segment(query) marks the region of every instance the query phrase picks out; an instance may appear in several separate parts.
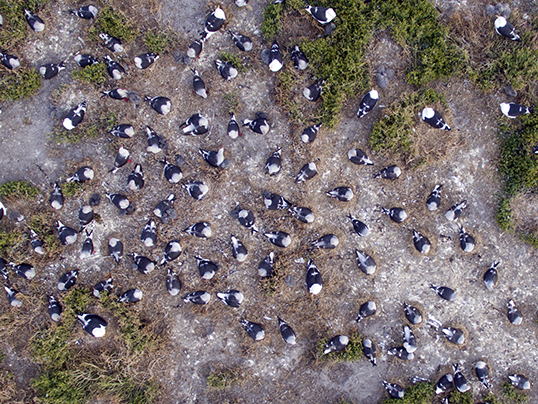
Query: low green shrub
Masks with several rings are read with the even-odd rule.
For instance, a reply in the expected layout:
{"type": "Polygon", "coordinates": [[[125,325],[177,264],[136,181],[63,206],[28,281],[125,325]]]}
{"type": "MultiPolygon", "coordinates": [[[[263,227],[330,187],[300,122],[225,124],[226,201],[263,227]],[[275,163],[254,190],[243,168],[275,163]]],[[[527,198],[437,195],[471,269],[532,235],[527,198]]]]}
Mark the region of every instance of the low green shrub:
{"type": "Polygon", "coordinates": [[[503,231],[511,233],[514,232],[514,224],[512,218],[512,211],[510,205],[511,199],[508,197],[503,197],[499,203],[496,216],[496,220],[499,227],[503,231]]]}
{"type": "Polygon", "coordinates": [[[283,4],[270,2],[268,6],[264,9],[263,14],[263,20],[262,24],[261,29],[262,34],[265,40],[269,42],[273,40],[277,33],[282,30],[283,25],[282,20],[282,16],[283,4]]]}
{"type": "MultiPolygon", "coordinates": [[[[131,369],[140,366],[141,360],[137,346],[128,343],[123,346],[114,344],[111,351],[106,345],[90,350],[76,343],[74,331],[77,323],[76,313],[87,311],[94,301],[91,291],[85,288],[74,287],[59,299],[63,307],[61,323],[53,324],[36,334],[30,341],[32,355],[41,366],[42,373],[31,382],[41,404],[62,404],[85,403],[104,393],[114,401],[138,404],[153,404],[159,395],[159,386],[147,377],[140,377],[137,372],[133,373],[131,369]]],[[[114,316],[119,316],[120,339],[126,331],[122,328],[126,317],[135,323],[137,316],[133,313],[126,314],[124,307],[117,307],[115,302],[106,296],[106,300],[97,302],[101,309],[109,308],[114,316]]]]}
{"type": "Polygon", "coordinates": [[[224,62],[228,62],[232,64],[238,71],[238,72],[243,73],[247,71],[248,69],[246,65],[243,62],[242,58],[236,54],[231,52],[221,52],[219,55],[219,59],[224,62]]]}
{"type": "Polygon", "coordinates": [[[349,338],[349,342],[345,349],[341,351],[337,352],[332,352],[328,354],[323,353],[326,346],[329,340],[328,338],[324,338],[319,341],[317,345],[316,356],[319,360],[324,361],[347,362],[352,361],[356,361],[360,360],[363,356],[362,349],[363,349],[362,342],[362,336],[358,333],[353,333],[349,338]]]}
{"type": "Polygon", "coordinates": [[[464,393],[459,392],[458,390],[454,390],[450,395],[449,402],[451,404],[473,404],[474,402],[471,391],[468,391],[464,393]]]}
{"type": "Polygon", "coordinates": [[[92,38],[99,41],[98,37],[99,33],[103,32],[119,39],[125,42],[130,42],[135,39],[139,32],[139,31],[135,24],[127,19],[124,14],[113,9],[113,8],[109,6],[103,8],[100,10],[96,21],[89,31],[92,38]]]}
{"type": "Polygon", "coordinates": [[[148,49],[148,51],[156,54],[160,54],[169,51],[172,47],[178,36],[169,31],[148,31],[144,36],[144,43],[148,49]]]}
{"type": "Polygon", "coordinates": [[[89,65],[81,69],[76,69],[71,72],[72,78],[76,80],[81,81],[98,86],[106,82],[108,77],[108,73],[106,67],[104,63],[100,62],[95,64],[89,65]]]}
{"type": "Polygon", "coordinates": [[[510,400],[510,404],[520,404],[527,403],[529,398],[526,392],[517,389],[508,381],[503,384],[502,388],[503,394],[506,399],[510,400]]]}
{"type": "Polygon", "coordinates": [[[419,122],[418,115],[425,106],[432,106],[432,104],[439,104],[446,105],[446,101],[443,94],[440,94],[431,89],[411,93],[403,94],[399,102],[395,102],[385,109],[383,117],[378,121],[375,124],[370,135],[369,146],[373,151],[381,153],[388,153],[392,155],[407,159],[411,156],[416,154],[414,147],[414,139],[416,135],[414,128],[419,122]]]}
{"type": "Polygon", "coordinates": [[[421,382],[412,385],[406,388],[404,397],[401,399],[387,398],[383,400],[382,404],[431,404],[435,396],[435,387],[433,383],[425,382],[421,382]]]}
{"type": "Polygon", "coordinates": [[[5,198],[9,198],[30,200],[34,199],[38,196],[40,192],[38,188],[30,183],[26,181],[17,180],[15,181],[6,182],[0,185],[0,197],[5,198]]]}
{"type": "MultiPolygon", "coordinates": [[[[41,75],[35,70],[23,67],[19,67],[14,72],[6,73],[0,77],[0,100],[7,101],[18,101],[22,99],[29,98],[36,94],[41,87],[42,86],[41,75]]],[[[0,32],[6,31],[3,28],[0,32]]]]}

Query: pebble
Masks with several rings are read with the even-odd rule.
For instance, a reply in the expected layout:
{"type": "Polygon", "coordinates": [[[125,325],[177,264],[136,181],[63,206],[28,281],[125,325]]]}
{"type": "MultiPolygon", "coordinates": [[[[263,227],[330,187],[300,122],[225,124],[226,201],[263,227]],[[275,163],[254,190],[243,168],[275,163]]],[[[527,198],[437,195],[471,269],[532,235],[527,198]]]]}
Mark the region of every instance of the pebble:
{"type": "Polygon", "coordinates": [[[511,14],[511,10],[508,4],[504,3],[498,3],[494,6],[490,4],[486,6],[486,14],[489,16],[494,16],[498,15],[502,16],[507,19],[509,18],[511,14]]]}

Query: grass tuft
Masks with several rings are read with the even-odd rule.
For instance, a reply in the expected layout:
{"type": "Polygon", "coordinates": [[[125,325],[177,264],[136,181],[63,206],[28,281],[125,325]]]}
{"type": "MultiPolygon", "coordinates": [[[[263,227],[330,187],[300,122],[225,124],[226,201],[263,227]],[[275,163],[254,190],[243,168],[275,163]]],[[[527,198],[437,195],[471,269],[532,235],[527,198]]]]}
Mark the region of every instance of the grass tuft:
{"type": "Polygon", "coordinates": [[[29,228],[33,230],[44,243],[44,248],[49,256],[53,256],[61,251],[61,245],[59,241],[54,232],[56,225],[53,218],[49,215],[45,213],[33,215],[29,218],[28,223],[29,228]]]}
{"type": "Polygon", "coordinates": [[[85,190],[84,184],[74,181],[70,182],[66,182],[61,185],[62,192],[65,198],[76,196],[85,190]]]}
{"type": "MultiPolygon", "coordinates": [[[[56,126],[49,135],[53,140],[59,143],[78,143],[87,140],[94,139],[118,124],[118,115],[114,112],[105,110],[101,114],[97,122],[91,124],[87,122],[83,122],[73,130],[67,130],[62,126],[56,126]]],[[[77,187],[72,183],[65,183],[66,191],[62,185],[62,191],[64,192],[64,196],[68,196],[65,191],[69,193],[70,187],[77,187]]]]}
{"type": "Polygon", "coordinates": [[[232,64],[240,73],[245,73],[248,69],[246,65],[243,62],[242,58],[234,53],[230,52],[221,52],[219,55],[219,59],[224,62],[228,62],[232,64]]]}
{"type": "Polygon", "coordinates": [[[282,20],[282,11],[283,7],[282,3],[276,4],[272,2],[263,10],[263,20],[262,24],[261,29],[262,34],[266,41],[272,41],[278,32],[282,30],[283,25],[282,20]]]}
{"type": "Polygon", "coordinates": [[[517,389],[508,381],[502,385],[502,389],[504,397],[508,399],[511,403],[520,404],[527,403],[529,398],[526,392],[517,389]]]}
{"type": "Polygon", "coordinates": [[[124,42],[130,42],[135,39],[139,32],[135,24],[127,19],[123,13],[115,10],[111,7],[105,7],[100,10],[96,23],[89,29],[90,36],[96,40],[99,40],[98,36],[101,32],[106,33],[123,41],[124,42]]]}
{"type": "Polygon", "coordinates": [[[108,77],[108,73],[106,67],[104,63],[101,62],[87,66],[82,69],[74,70],[71,73],[72,78],[76,80],[99,86],[104,83],[105,83],[108,77]]]}
{"type": "Polygon", "coordinates": [[[354,361],[359,361],[363,357],[362,348],[363,350],[362,341],[362,336],[358,333],[353,333],[349,338],[349,342],[345,349],[339,352],[332,352],[328,354],[323,353],[325,347],[329,340],[328,338],[324,338],[319,341],[317,345],[316,354],[317,359],[323,361],[345,362],[354,361]]]}
{"type": "Polygon", "coordinates": [[[207,380],[207,386],[212,389],[221,391],[228,389],[237,384],[241,381],[242,376],[238,368],[232,368],[224,370],[217,370],[208,375],[207,380]]]}
{"type": "Polygon", "coordinates": [[[431,89],[420,91],[413,93],[403,94],[399,102],[394,103],[385,109],[383,117],[374,125],[369,141],[369,146],[373,151],[381,153],[387,153],[401,157],[406,160],[417,153],[414,143],[416,136],[414,128],[419,121],[418,114],[425,106],[439,103],[446,104],[444,95],[438,93],[431,89]]]}
{"type": "Polygon", "coordinates": [[[0,256],[10,261],[18,262],[20,258],[26,256],[26,247],[27,239],[24,234],[17,229],[12,230],[7,232],[3,231],[0,231],[0,256]]]}
{"type": "Polygon", "coordinates": [[[0,185],[0,197],[5,198],[9,198],[31,200],[35,199],[39,195],[40,191],[37,187],[26,181],[9,181],[11,182],[6,182],[0,185]]]}
{"type": "Polygon", "coordinates": [[[498,225],[500,229],[506,232],[510,233],[514,232],[514,224],[512,218],[512,211],[510,207],[511,198],[504,196],[499,203],[496,216],[496,220],[498,225]]]}
{"type": "Polygon", "coordinates": [[[156,349],[158,341],[158,336],[152,333],[148,323],[144,321],[131,310],[128,305],[119,302],[110,295],[106,294],[99,300],[103,307],[112,311],[117,319],[119,327],[121,332],[120,337],[125,343],[130,351],[137,352],[156,349]]]}
{"type": "Polygon", "coordinates": [[[431,404],[435,396],[435,387],[433,383],[427,382],[420,382],[412,385],[406,388],[404,397],[401,399],[387,398],[383,400],[382,404],[431,404]]]}
{"type": "MultiPolygon", "coordinates": [[[[8,73],[0,77],[0,100],[5,101],[17,101],[22,99],[29,98],[36,94],[41,87],[42,86],[41,75],[35,70],[23,67],[21,67],[10,73],[8,73]]],[[[7,30],[3,28],[0,32],[4,32],[7,30]]]]}
{"type": "MultiPolygon", "coordinates": [[[[109,350],[106,345],[98,345],[92,351],[77,343],[76,313],[87,311],[94,300],[89,289],[74,287],[59,299],[63,307],[62,320],[59,324],[50,324],[49,327],[37,333],[30,341],[32,353],[36,361],[42,365],[42,374],[32,381],[32,385],[42,404],[67,404],[88,402],[103,394],[110,396],[113,402],[124,402],[136,404],[149,404],[155,402],[159,394],[159,386],[137,369],[141,364],[141,358],[136,346],[127,344],[118,346],[114,343],[114,351],[109,350]]],[[[121,339],[126,331],[122,326],[126,316],[135,322],[136,316],[133,312],[126,315],[124,307],[120,308],[111,303],[112,299],[103,303],[100,299],[98,305],[102,311],[107,306],[114,315],[119,317],[121,339]]],[[[109,340],[115,337],[106,335],[109,340]]]]}
{"type": "Polygon", "coordinates": [[[458,390],[454,390],[450,395],[450,396],[449,400],[450,404],[473,404],[474,402],[471,391],[468,391],[464,393],[459,392],[458,390]]]}
{"type": "Polygon", "coordinates": [[[174,43],[177,39],[177,35],[170,31],[148,31],[144,36],[144,43],[148,49],[148,51],[154,53],[159,54],[170,51],[172,48],[174,43]]]}

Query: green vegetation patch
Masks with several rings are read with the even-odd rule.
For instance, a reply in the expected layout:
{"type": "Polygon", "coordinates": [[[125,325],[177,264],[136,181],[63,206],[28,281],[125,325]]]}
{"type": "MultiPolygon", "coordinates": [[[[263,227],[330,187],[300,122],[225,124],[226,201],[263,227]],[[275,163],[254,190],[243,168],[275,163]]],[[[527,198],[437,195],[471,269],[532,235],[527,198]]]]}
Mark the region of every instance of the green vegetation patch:
{"type": "Polygon", "coordinates": [[[153,53],[160,54],[171,50],[174,43],[177,39],[177,35],[170,31],[148,31],[144,36],[144,43],[148,49],[148,51],[153,53]]]}
{"type": "Polygon", "coordinates": [[[108,75],[105,63],[100,62],[95,64],[89,65],[81,69],[76,69],[71,72],[72,78],[76,80],[81,81],[98,86],[106,82],[108,75]]]}
{"type": "MultiPolygon", "coordinates": [[[[141,355],[128,345],[122,346],[114,345],[113,350],[107,349],[108,344],[98,345],[91,350],[84,346],[76,344],[77,320],[76,313],[85,312],[90,308],[94,299],[90,290],[75,287],[59,298],[63,307],[62,320],[57,324],[51,324],[44,330],[36,334],[30,341],[32,353],[36,361],[42,365],[42,374],[31,383],[41,403],[48,404],[62,404],[85,403],[91,399],[104,394],[116,401],[137,404],[154,403],[159,393],[159,386],[136,370],[141,364],[141,355]]],[[[103,305],[99,302],[101,311],[106,305],[113,308],[112,315],[127,316],[108,303],[103,305]]],[[[114,338],[108,335],[100,341],[114,338]]],[[[134,313],[128,317],[137,317],[134,313]]]]}
{"type": "Polygon", "coordinates": [[[242,58],[236,54],[231,52],[221,52],[219,55],[219,59],[224,62],[228,62],[232,64],[238,71],[238,72],[243,73],[247,71],[248,69],[246,65],[243,62],[242,58]]]}
{"type": "Polygon", "coordinates": [[[514,403],[515,404],[520,404],[527,403],[529,398],[527,392],[516,389],[508,380],[507,382],[503,384],[502,389],[504,397],[510,400],[510,404],[514,403]]]}
{"type": "Polygon", "coordinates": [[[276,101],[287,113],[288,118],[292,121],[299,122],[306,125],[309,121],[303,114],[300,103],[294,99],[294,88],[299,78],[299,74],[293,67],[285,65],[280,73],[276,78],[276,101]]]}
{"type": "Polygon", "coordinates": [[[26,246],[27,238],[18,229],[14,229],[10,231],[0,231],[0,257],[4,258],[10,261],[19,261],[19,258],[26,256],[26,246]]]}
{"type": "Polygon", "coordinates": [[[464,60],[463,55],[449,39],[449,29],[439,22],[439,12],[432,2],[424,0],[373,0],[372,5],[377,11],[377,26],[390,29],[391,34],[398,44],[411,53],[413,63],[412,68],[406,77],[409,83],[420,87],[432,81],[449,77],[462,69],[464,60]]]}
{"type": "Polygon", "coordinates": [[[513,215],[510,205],[511,199],[506,196],[500,200],[497,211],[496,217],[496,221],[500,229],[506,232],[510,233],[514,232],[514,225],[512,217],[513,215]]]}
{"type": "Polygon", "coordinates": [[[386,153],[399,156],[406,160],[417,154],[415,146],[417,134],[413,129],[419,122],[418,115],[424,107],[436,104],[446,105],[446,101],[443,94],[440,94],[431,89],[411,93],[403,94],[399,102],[394,103],[384,110],[384,115],[380,120],[376,122],[370,135],[369,144],[370,148],[375,152],[386,153]]]}
{"type": "MultiPolygon", "coordinates": [[[[105,109],[100,115],[98,121],[91,123],[84,121],[78,126],[72,130],[68,130],[61,126],[57,126],[49,135],[53,141],[60,143],[76,143],[88,140],[94,139],[107,132],[118,124],[118,117],[116,113],[105,109]]],[[[67,183],[62,185],[62,190],[65,196],[69,196],[70,189],[76,189],[80,188],[81,184],[73,183],[67,183]]]]}
{"type": "Polygon", "coordinates": [[[38,188],[27,181],[23,181],[17,180],[3,183],[0,187],[0,197],[5,198],[9,198],[31,200],[36,198],[40,193],[38,188]]]}
{"type": "Polygon", "coordinates": [[[450,395],[449,402],[451,404],[473,404],[474,402],[471,391],[468,391],[464,393],[459,392],[458,390],[454,390],[450,395]]]}
{"type": "Polygon", "coordinates": [[[420,382],[412,385],[406,388],[404,397],[401,399],[387,398],[383,400],[382,404],[431,404],[435,396],[435,387],[433,383],[427,382],[420,382]]]}
{"type": "Polygon", "coordinates": [[[207,386],[212,389],[217,390],[224,390],[228,389],[237,384],[242,380],[242,375],[238,368],[230,368],[232,369],[221,370],[217,370],[209,374],[207,378],[207,386]]]}
{"type": "Polygon", "coordinates": [[[362,349],[363,349],[362,342],[362,336],[358,333],[353,333],[349,338],[349,342],[345,349],[341,351],[337,352],[332,352],[328,354],[323,353],[326,346],[329,340],[328,338],[324,338],[319,341],[317,345],[316,356],[319,360],[323,361],[346,362],[352,361],[356,361],[360,360],[363,356],[362,349]]]}
{"type": "Polygon", "coordinates": [[[225,113],[230,114],[234,114],[238,113],[238,111],[240,103],[239,98],[236,92],[235,91],[231,91],[231,92],[226,93],[223,98],[223,105],[225,113]]]}
{"type": "Polygon", "coordinates": [[[499,226],[502,230],[509,232],[515,232],[521,239],[538,248],[538,229],[519,229],[516,225],[516,218],[510,204],[518,194],[529,191],[534,192],[538,187],[538,159],[531,149],[538,144],[538,115],[530,114],[521,117],[510,125],[503,124],[499,126],[500,148],[500,159],[498,165],[503,188],[503,195],[498,207],[496,219],[499,226]]]}
{"type": "Polygon", "coordinates": [[[111,7],[105,7],[100,10],[96,21],[89,31],[91,37],[96,40],[100,40],[98,37],[99,33],[103,32],[119,39],[125,42],[129,42],[135,39],[139,32],[135,24],[127,19],[123,13],[115,10],[111,7]]]}
{"type": "MultiPolygon", "coordinates": [[[[29,98],[36,94],[41,87],[42,86],[41,75],[35,70],[23,67],[19,67],[13,73],[7,73],[0,77],[0,100],[7,101],[17,101],[22,99],[29,98]]],[[[7,30],[3,29],[0,32],[4,32],[7,30]]]]}
{"type": "Polygon", "coordinates": [[[0,13],[3,18],[3,22],[2,29],[0,29],[0,48],[5,49],[11,49],[20,43],[26,38],[27,30],[27,23],[24,16],[24,8],[36,13],[40,11],[50,0],[2,0],[0,3],[0,13]]]}
{"type": "Polygon", "coordinates": [[[272,41],[278,32],[282,30],[283,25],[282,21],[282,17],[283,3],[278,3],[276,4],[272,2],[264,9],[263,16],[263,20],[262,24],[261,29],[262,34],[266,41],[272,41]]]}
{"type": "MultiPolygon", "coordinates": [[[[331,7],[336,11],[335,30],[332,34],[318,39],[290,38],[290,42],[301,41],[300,48],[305,53],[316,78],[325,80],[319,115],[320,121],[330,128],[334,127],[338,122],[340,110],[345,102],[370,88],[369,68],[366,59],[366,52],[375,29],[388,30],[398,44],[402,46],[405,52],[410,54],[412,62],[407,77],[409,83],[418,86],[422,86],[432,81],[449,77],[462,69],[464,58],[462,53],[449,40],[449,30],[439,22],[439,13],[431,2],[426,0],[412,0],[403,2],[399,0],[374,0],[368,4],[354,0],[319,1],[319,5],[331,7]]],[[[265,9],[262,31],[267,41],[271,40],[283,27],[282,18],[286,17],[280,4],[271,4],[265,9]]],[[[285,8],[301,10],[305,6],[293,3],[285,8]]],[[[287,78],[280,82],[286,84],[287,78]]],[[[293,112],[289,115],[299,115],[293,112]]]]}
{"type": "MultiPolygon", "coordinates": [[[[339,114],[344,101],[369,88],[370,82],[368,68],[365,57],[368,44],[374,31],[375,23],[374,18],[377,14],[373,13],[370,6],[355,0],[335,0],[326,6],[334,8],[337,14],[336,24],[337,28],[331,35],[314,41],[308,40],[302,42],[300,47],[307,57],[310,65],[318,79],[324,79],[325,83],[320,110],[321,121],[330,128],[334,127],[338,122],[339,114]]],[[[320,4],[326,5],[324,1],[320,4]]]]}
{"type": "Polygon", "coordinates": [[[149,323],[144,321],[130,309],[128,305],[119,302],[107,293],[100,300],[102,306],[112,311],[117,319],[121,334],[120,337],[125,343],[130,351],[139,352],[146,350],[156,349],[160,338],[150,330],[149,323]]]}
{"type": "Polygon", "coordinates": [[[44,213],[33,215],[29,218],[28,223],[29,228],[33,230],[38,236],[40,240],[44,242],[44,248],[49,256],[53,256],[58,253],[59,253],[61,249],[61,245],[59,241],[54,232],[56,225],[55,219],[51,215],[44,213]]]}
{"type": "Polygon", "coordinates": [[[504,187],[504,190],[508,196],[513,196],[525,189],[535,189],[538,185],[538,160],[531,149],[538,144],[538,114],[531,114],[519,117],[519,122],[512,125],[500,125],[499,130],[500,142],[500,153],[499,170],[504,187]]]}
{"type": "Polygon", "coordinates": [[[62,184],[61,185],[62,192],[65,198],[66,197],[72,197],[80,194],[84,189],[84,184],[78,182],[72,181],[70,182],[66,182],[62,184]]]}

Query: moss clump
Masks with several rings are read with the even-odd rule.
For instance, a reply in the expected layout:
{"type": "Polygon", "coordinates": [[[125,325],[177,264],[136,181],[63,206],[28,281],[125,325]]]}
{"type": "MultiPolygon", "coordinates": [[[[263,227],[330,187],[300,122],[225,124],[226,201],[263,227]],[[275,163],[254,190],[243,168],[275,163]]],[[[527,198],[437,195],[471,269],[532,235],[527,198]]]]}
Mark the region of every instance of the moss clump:
{"type": "Polygon", "coordinates": [[[471,391],[468,391],[464,393],[462,393],[456,390],[455,390],[450,394],[449,403],[452,404],[472,404],[474,403],[471,391]]]}
{"type": "Polygon", "coordinates": [[[491,393],[487,393],[483,398],[482,401],[489,404],[502,404],[500,400],[497,397],[491,393]]]}
{"type": "Polygon", "coordinates": [[[422,383],[417,383],[406,388],[404,397],[401,399],[387,398],[381,403],[383,404],[431,404],[435,396],[435,388],[433,383],[425,382],[420,382],[422,383]]]}
{"type": "Polygon", "coordinates": [[[534,231],[536,232],[522,232],[519,234],[519,238],[523,241],[531,245],[536,248],[538,248],[538,231],[534,231]]]}
{"type": "Polygon", "coordinates": [[[500,159],[498,165],[503,187],[503,198],[498,206],[497,217],[497,222],[502,230],[515,233],[523,240],[538,248],[538,230],[518,229],[515,223],[509,202],[516,196],[523,192],[536,190],[538,186],[538,160],[533,153],[532,149],[538,142],[538,117],[532,114],[520,117],[518,122],[508,125],[500,125],[498,133],[500,138],[500,159]]]}
{"type": "Polygon", "coordinates": [[[266,41],[272,41],[278,32],[282,30],[283,25],[282,20],[282,16],[283,4],[281,3],[276,4],[272,2],[264,9],[263,16],[263,20],[262,24],[261,29],[262,34],[266,41]]]}
{"type": "Polygon", "coordinates": [[[150,52],[154,53],[159,54],[169,51],[172,47],[177,37],[175,34],[169,31],[149,31],[144,36],[144,43],[150,52]]]}
{"type": "Polygon", "coordinates": [[[103,32],[119,39],[125,42],[129,42],[135,39],[139,32],[135,24],[127,19],[123,13],[115,10],[111,7],[105,7],[100,10],[96,23],[90,29],[90,36],[97,40],[99,33],[103,32]]]}
{"type": "Polygon", "coordinates": [[[100,62],[95,64],[90,65],[78,70],[73,70],[71,73],[72,78],[76,80],[81,81],[98,86],[106,82],[108,75],[106,67],[104,63],[100,62]]]}
{"type": "Polygon", "coordinates": [[[17,260],[16,257],[19,258],[24,255],[26,244],[27,239],[17,228],[8,232],[0,231],[0,257],[10,260],[17,260]]]}
{"type": "Polygon", "coordinates": [[[225,370],[219,370],[215,371],[208,375],[207,380],[207,386],[212,389],[217,390],[225,390],[230,388],[234,385],[239,383],[242,376],[238,368],[232,368],[225,370]]]}
{"type": "Polygon", "coordinates": [[[349,342],[345,349],[341,351],[337,352],[332,352],[328,354],[323,353],[326,346],[329,340],[328,338],[324,338],[319,341],[317,345],[316,357],[320,360],[324,361],[347,362],[352,361],[356,361],[360,360],[363,356],[362,350],[363,348],[362,343],[362,339],[361,335],[357,333],[353,333],[349,338],[349,342]]]}
{"type": "Polygon", "coordinates": [[[230,52],[223,52],[219,54],[219,59],[224,62],[228,62],[232,64],[238,71],[238,72],[243,73],[247,71],[248,69],[246,65],[243,62],[242,58],[235,54],[230,52]]]}
{"type": "Polygon", "coordinates": [[[15,72],[6,74],[0,77],[0,100],[7,101],[17,101],[22,99],[29,98],[36,94],[42,85],[41,76],[37,71],[28,68],[20,67],[15,72]]]}
{"type": "Polygon", "coordinates": [[[2,28],[0,31],[0,48],[5,49],[10,49],[16,46],[26,38],[27,32],[27,23],[24,16],[24,10],[25,8],[33,12],[38,12],[47,4],[49,0],[27,0],[23,1],[19,0],[3,0],[0,3],[0,14],[3,18],[3,23],[2,28]]]}
{"type": "Polygon", "coordinates": [[[331,128],[337,124],[343,101],[368,88],[370,83],[365,56],[366,49],[374,31],[375,23],[374,18],[375,14],[370,7],[362,2],[353,0],[336,0],[331,2],[330,7],[334,8],[337,14],[337,29],[329,36],[314,41],[308,40],[301,43],[301,50],[305,53],[314,72],[317,77],[325,80],[324,92],[322,96],[321,111],[321,121],[327,126],[331,128]]]}
{"type": "Polygon", "coordinates": [[[9,198],[31,200],[36,198],[40,193],[38,188],[26,181],[10,181],[0,185],[0,197],[5,198],[9,198]]]}
{"type": "Polygon", "coordinates": [[[497,223],[500,229],[506,232],[510,233],[514,232],[514,224],[512,220],[512,211],[510,205],[511,199],[508,197],[503,197],[499,203],[496,218],[497,223]]]}
{"type": "Polygon", "coordinates": [[[31,383],[41,403],[48,404],[61,404],[84,403],[102,394],[106,394],[114,401],[141,404],[154,403],[159,393],[159,387],[149,379],[140,378],[140,373],[133,369],[140,365],[140,355],[128,346],[114,345],[113,351],[101,346],[90,351],[76,344],[76,313],[87,312],[93,300],[90,290],[83,288],[73,288],[59,299],[64,309],[61,323],[52,324],[46,329],[36,334],[30,341],[33,357],[42,365],[42,374],[31,383]]]}
{"type": "Polygon", "coordinates": [[[61,185],[62,191],[64,197],[72,197],[80,194],[84,189],[84,185],[78,182],[72,181],[71,182],[67,182],[61,185]]]}
{"type": "Polygon", "coordinates": [[[439,13],[432,2],[423,0],[411,0],[403,2],[398,0],[379,0],[371,3],[377,9],[377,19],[379,27],[390,29],[392,37],[405,49],[411,53],[413,63],[411,71],[407,74],[407,80],[411,85],[422,86],[432,81],[449,77],[460,70],[463,66],[464,59],[462,53],[454,45],[449,42],[449,31],[447,27],[442,25],[439,20],[439,13]]]}
{"type": "Polygon", "coordinates": [[[406,159],[415,154],[414,143],[415,134],[414,129],[418,122],[418,114],[426,105],[430,106],[435,103],[447,104],[443,95],[438,93],[431,89],[402,95],[401,101],[394,103],[386,109],[384,115],[374,126],[369,141],[370,148],[374,151],[382,153],[389,153],[393,155],[398,155],[406,159]]]}
{"type": "Polygon", "coordinates": [[[538,115],[527,115],[521,117],[519,123],[511,126],[503,125],[499,126],[499,134],[501,142],[499,168],[505,191],[508,196],[512,196],[525,189],[532,189],[538,187],[538,161],[532,152],[532,147],[538,144],[538,115]]]}
{"type": "Polygon", "coordinates": [[[526,392],[517,389],[508,381],[502,385],[502,389],[504,397],[511,401],[510,403],[518,404],[527,403],[529,398],[526,392]]]}
{"type": "Polygon", "coordinates": [[[56,225],[53,218],[46,214],[43,213],[41,214],[34,215],[29,218],[28,223],[29,228],[33,230],[38,236],[40,240],[44,242],[44,248],[49,256],[53,256],[58,253],[59,253],[61,249],[61,245],[59,241],[54,232],[56,225]]]}

